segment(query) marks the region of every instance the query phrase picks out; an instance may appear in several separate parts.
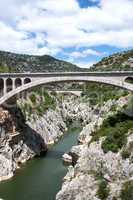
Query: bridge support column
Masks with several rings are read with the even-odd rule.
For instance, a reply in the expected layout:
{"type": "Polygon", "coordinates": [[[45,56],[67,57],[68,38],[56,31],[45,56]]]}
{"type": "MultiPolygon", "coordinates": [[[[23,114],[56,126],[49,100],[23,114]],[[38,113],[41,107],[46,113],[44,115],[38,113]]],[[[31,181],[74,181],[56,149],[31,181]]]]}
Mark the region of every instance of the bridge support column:
{"type": "Polygon", "coordinates": [[[12,90],[14,90],[16,88],[15,83],[15,79],[13,77],[12,82],[12,90]]]}
{"type": "Polygon", "coordinates": [[[24,84],[24,78],[21,79],[22,83],[22,87],[24,84]]]}
{"type": "Polygon", "coordinates": [[[5,95],[7,92],[7,87],[6,82],[6,78],[4,78],[4,85],[3,94],[5,95]]]}

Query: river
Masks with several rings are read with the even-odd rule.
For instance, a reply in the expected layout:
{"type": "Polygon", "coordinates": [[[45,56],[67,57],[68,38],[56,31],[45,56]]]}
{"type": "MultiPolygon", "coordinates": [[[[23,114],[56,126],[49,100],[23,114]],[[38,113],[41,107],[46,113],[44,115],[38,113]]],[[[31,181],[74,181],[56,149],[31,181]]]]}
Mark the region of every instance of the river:
{"type": "Polygon", "coordinates": [[[62,164],[62,155],[66,152],[70,150],[72,146],[77,144],[77,137],[81,130],[81,127],[78,127],[76,122],[76,124],[70,125],[72,126],[68,129],[68,133],[64,135],[62,139],[56,144],[51,147],[50,148],[46,155],[46,156],[40,158],[36,158],[28,162],[27,164],[23,165],[21,169],[17,171],[15,176],[11,179],[7,181],[0,183],[0,198],[1,198],[5,200],[55,200],[55,197],[57,193],[60,189],[62,184],[62,180],[65,175],[67,172],[67,167],[62,164]]]}

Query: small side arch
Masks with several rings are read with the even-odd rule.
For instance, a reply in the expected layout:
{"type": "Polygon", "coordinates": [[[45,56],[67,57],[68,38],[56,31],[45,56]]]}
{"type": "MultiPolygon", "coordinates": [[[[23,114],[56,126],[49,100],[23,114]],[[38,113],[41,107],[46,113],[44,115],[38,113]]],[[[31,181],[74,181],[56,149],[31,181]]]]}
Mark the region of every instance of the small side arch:
{"type": "Polygon", "coordinates": [[[124,79],[125,82],[133,84],[133,77],[126,77],[125,81],[124,79]]]}
{"type": "Polygon", "coordinates": [[[6,81],[6,92],[8,92],[12,91],[13,87],[13,80],[10,78],[9,77],[6,81]]]}
{"type": "Polygon", "coordinates": [[[0,79],[0,97],[3,96],[4,92],[4,81],[1,77],[0,79]]]}
{"type": "Polygon", "coordinates": [[[22,81],[21,78],[16,78],[15,81],[15,88],[20,87],[22,85],[22,81]]]}
{"type": "Polygon", "coordinates": [[[24,80],[24,84],[27,84],[31,82],[31,79],[29,78],[25,78],[24,80]]]}

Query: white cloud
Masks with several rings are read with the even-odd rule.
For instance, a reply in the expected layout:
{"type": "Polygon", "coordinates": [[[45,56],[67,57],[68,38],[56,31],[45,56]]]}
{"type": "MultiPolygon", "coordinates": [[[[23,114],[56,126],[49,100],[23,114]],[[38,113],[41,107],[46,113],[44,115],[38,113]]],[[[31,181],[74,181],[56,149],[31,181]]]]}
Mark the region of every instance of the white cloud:
{"type": "Polygon", "coordinates": [[[51,49],[53,48],[47,48],[49,47],[45,46],[41,48],[38,47],[39,44],[44,44],[45,40],[44,35],[42,34],[37,34],[37,37],[33,38],[29,38],[27,33],[25,32],[20,32],[15,30],[10,26],[3,24],[5,23],[0,22],[0,30],[3,30],[1,31],[0,32],[0,49],[3,50],[7,50],[13,52],[21,53],[34,54],[38,55],[47,54],[56,55],[62,49],[57,48],[51,49]]]}
{"type": "Polygon", "coordinates": [[[94,2],[99,2],[101,0],[89,0],[87,1],[94,2]]]}
{"type": "MultiPolygon", "coordinates": [[[[73,56],[73,59],[79,58],[83,58],[89,55],[95,55],[99,57],[100,53],[93,50],[90,48],[100,45],[106,45],[113,46],[121,48],[133,47],[133,17],[132,13],[133,9],[133,0],[103,0],[99,1],[99,7],[90,7],[82,9],[79,6],[77,0],[35,0],[37,1],[29,0],[6,0],[0,3],[0,49],[12,51],[21,53],[40,54],[50,54],[55,55],[59,52],[63,51],[62,48],[77,47],[85,47],[89,49],[83,52],[74,50],[70,56],[73,56]],[[29,32],[31,35],[32,31],[37,36],[29,37],[29,32]]],[[[95,0],[91,0],[92,2],[97,1],[95,0]]]]}
{"type": "Polygon", "coordinates": [[[95,65],[96,61],[91,61],[89,62],[73,62],[73,63],[82,68],[89,68],[93,66],[94,63],[95,65]]]}
{"type": "Polygon", "coordinates": [[[30,12],[29,16],[22,20],[18,23],[18,27],[20,30],[40,32],[47,32],[47,37],[46,39],[49,45],[49,46],[58,47],[88,46],[88,47],[92,46],[105,44],[110,45],[114,45],[117,47],[132,47],[131,40],[133,43],[133,17],[132,13],[133,7],[133,2],[126,0],[118,0],[117,4],[115,0],[102,0],[100,8],[96,7],[89,7],[85,9],[80,9],[77,5],[76,0],[69,0],[69,2],[66,6],[66,0],[48,0],[44,1],[40,1],[40,7],[47,9],[39,13],[35,12],[30,12]],[[123,38],[120,45],[118,38],[123,38]],[[124,36],[123,32],[127,33],[127,36],[124,36]]]}
{"type": "Polygon", "coordinates": [[[83,51],[74,51],[69,55],[73,58],[84,58],[88,56],[93,56],[91,55],[96,56],[100,56],[103,54],[99,52],[91,49],[87,49],[83,51]]]}
{"type": "Polygon", "coordinates": [[[37,6],[39,7],[37,8],[43,9],[47,11],[53,13],[51,14],[56,14],[69,15],[67,14],[71,15],[72,14],[73,16],[73,13],[79,11],[79,9],[78,2],[74,0],[48,0],[42,1],[44,0],[39,0],[37,6]]]}

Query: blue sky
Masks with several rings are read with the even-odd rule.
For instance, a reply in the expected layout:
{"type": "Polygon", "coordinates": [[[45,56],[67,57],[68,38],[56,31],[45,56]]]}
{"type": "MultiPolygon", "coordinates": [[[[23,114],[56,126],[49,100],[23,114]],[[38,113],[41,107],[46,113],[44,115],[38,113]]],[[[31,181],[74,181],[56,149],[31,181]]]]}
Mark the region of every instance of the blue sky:
{"type": "Polygon", "coordinates": [[[72,62],[82,67],[89,67],[100,60],[104,57],[119,51],[130,49],[133,47],[133,17],[132,13],[133,9],[133,0],[58,0],[4,0],[0,5],[0,50],[11,51],[11,52],[35,55],[41,55],[48,54],[60,59],[72,62]]]}
{"type": "Polygon", "coordinates": [[[78,0],[79,6],[82,8],[86,8],[90,6],[98,6],[99,1],[98,0],[94,1],[86,0],[78,0]]]}

